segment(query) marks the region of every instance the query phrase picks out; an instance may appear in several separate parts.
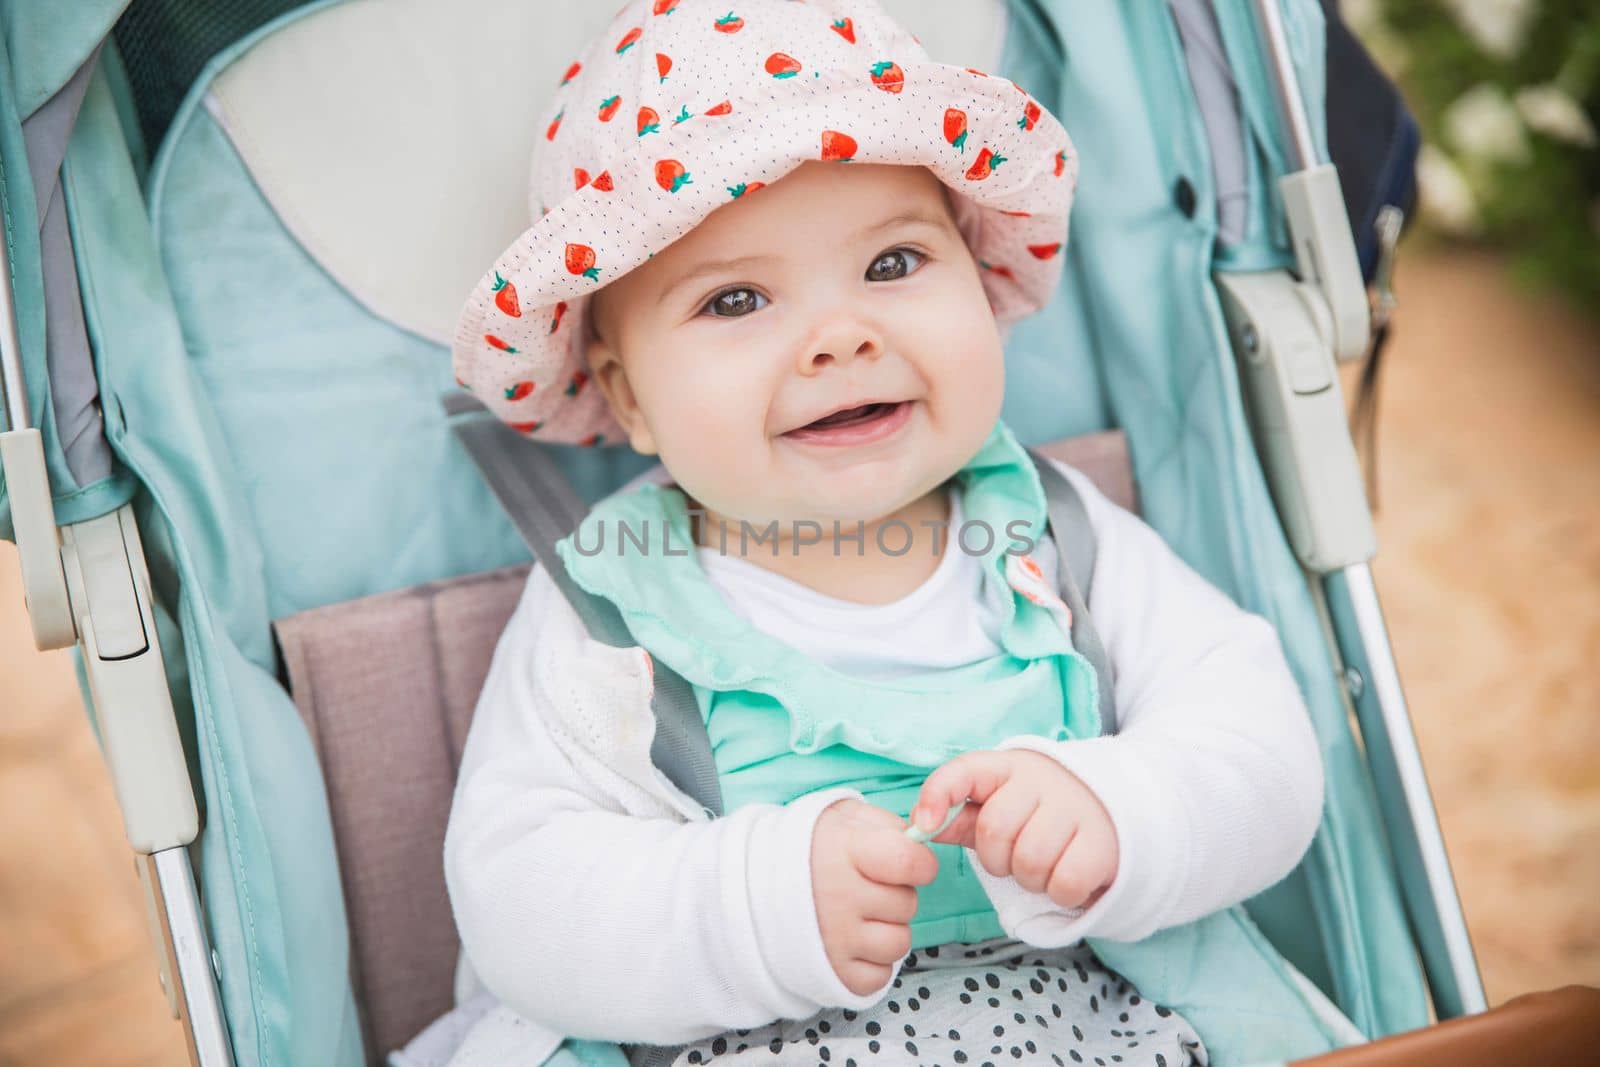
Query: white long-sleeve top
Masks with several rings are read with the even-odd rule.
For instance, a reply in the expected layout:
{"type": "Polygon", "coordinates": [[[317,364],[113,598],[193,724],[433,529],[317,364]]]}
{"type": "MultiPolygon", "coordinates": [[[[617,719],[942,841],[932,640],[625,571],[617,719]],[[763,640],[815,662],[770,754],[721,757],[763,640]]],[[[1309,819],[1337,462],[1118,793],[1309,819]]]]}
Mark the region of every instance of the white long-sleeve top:
{"type": "MultiPolygon", "coordinates": [[[[866,1007],[883,994],[851,995],[826,961],[812,894],[809,839],[820,811],[855,790],[839,787],[783,804],[749,804],[715,821],[650,763],[652,666],[643,650],[611,648],[593,640],[546,574],[536,567],[496,650],[465,749],[445,846],[447,882],[470,973],[512,1014],[526,1050],[550,1049],[564,1036],[669,1045],[834,1007],[866,1007]]],[[[1045,897],[976,867],[1006,933],[1045,948],[1089,937],[1132,941],[1244,900],[1287,875],[1308,846],[1321,818],[1323,770],[1308,716],[1270,624],[1242,610],[1180,560],[1148,525],[1109,501],[1078,471],[1058,464],[1083,497],[1099,548],[1089,608],[1113,667],[1120,733],[1063,743],[1029,735],[1005,739],[997,748],[1030,748],[1053,757],[1094,791],[1110,815],[1119,841],[1119,870],[1109,890],[1086,912],[1064,912],[1045,897]]],[[[928,581],[948,587],[918,607],[927,619],[974,613],[969,588],[943,564],[928,581]]],[[[719,588],[753,622],[772,617],[780,592],[740,597],[738,576],[713,567],[719,588]]],[[[882,641],[872,606],[860,606],[861,641],[882,641]]],[[[1044,540],[1035,554],[1053,588],[1055,555],[1044,540]]]]}

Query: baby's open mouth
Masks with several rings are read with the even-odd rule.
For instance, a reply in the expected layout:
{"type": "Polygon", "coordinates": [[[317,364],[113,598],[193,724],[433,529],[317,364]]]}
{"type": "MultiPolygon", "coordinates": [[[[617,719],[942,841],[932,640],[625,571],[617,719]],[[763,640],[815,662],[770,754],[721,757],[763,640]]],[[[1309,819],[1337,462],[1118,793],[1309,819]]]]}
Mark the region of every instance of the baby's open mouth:
{"type": "Polygon", "coordinates": [[[885,414],[898,405],[890,403],[879,402],[866,404],[836,412],[809,424],[803,429],[818,429],[838,427],[866,422],[885,414]]]}
{"type": "Polygon", "coordinates": [[[911,401],[894,402],[873,402],[837,411],[783,434],[784,438],[807,443],[833,445],[850,445],[863,444],[890,436],[906,422],[913,405],[911,401]]]}

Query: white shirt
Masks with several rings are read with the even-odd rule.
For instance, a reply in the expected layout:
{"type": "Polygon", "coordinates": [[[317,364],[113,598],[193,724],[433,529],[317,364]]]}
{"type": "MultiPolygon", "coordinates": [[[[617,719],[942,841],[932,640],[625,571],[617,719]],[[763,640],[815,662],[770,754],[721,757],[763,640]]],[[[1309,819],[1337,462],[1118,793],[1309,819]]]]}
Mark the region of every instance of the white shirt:
{"type": "MultiPolygon", "coordinates": [[[[908,595],[885,605],[865,605],[828,596],[739,556],[709,546],[697,549],[702,568],[731,610],[744,621],[841,674],[876,682],[887,682],[928,671],[957,667],[990,658],[1004,651],[998,640],[1003,617],[1000,604],[985,592],[982,558],[962,552],[943,535],[944,551],[933,574],[908,595]]],[[[959,492],[950,491],[949,533],[959,530],[964,518],[959,492]]]]}
{"type": "MultiPolygon", "coordinates": [[[[537,569],[497,648],[465,749],[444,851],[447,881],[469,972],[503,1004],[477,1030],[485,1048],[512,1032],[526,1053],[553,1048],[562,1036],[673,1044],[836,1007],[868,1007],[883,994],[851,995],[826,962],[811,891],[810,836],[820,810],[854,790],[833,788],[783,805],[751,804],[712,820],[649,762],[651,666],[642,650],[611,648],[593,640],[542,570],[537,569]]],[[[1112,819],[1119,840],[1120,868],[1111,888],[1086,913],[1065,913],[1044,897],[974,866],[1008,934],[1045,948],[1089,936],[1130,941],[1240,902],[1286,876],[1307,848],[1320,821],[1324,784],[1318,744],[1274,630],[1263,618],[1244,612],[1192,570],[1141,520],[1111,503],[1078,471],[1060,466],[1082,495],[1098,540],[1098,561],[1089,607],[1111,661],[1121,730],[1116,736],[1061,742],[1019,735],[997,748],[1031,747],[1056,759],[1096,793],[1112,819]]],[[[916,592],[951,628],[943,656],[973,640],[954,620],[967,611],[959,558],[916,592]]],[[[776,585],[747,574],[732,579],[720,565],[718,581],[752,617],[782,628],[776,585]]],[[[1054,554],[1042,540],[1034,555],[1053,582],[1054,554]]],[[[788,610],[824,610],[814,596],[793,598],[788,610]]],[[[876,608],[856,605],[842,615],[871,616],[876,608]]]]}

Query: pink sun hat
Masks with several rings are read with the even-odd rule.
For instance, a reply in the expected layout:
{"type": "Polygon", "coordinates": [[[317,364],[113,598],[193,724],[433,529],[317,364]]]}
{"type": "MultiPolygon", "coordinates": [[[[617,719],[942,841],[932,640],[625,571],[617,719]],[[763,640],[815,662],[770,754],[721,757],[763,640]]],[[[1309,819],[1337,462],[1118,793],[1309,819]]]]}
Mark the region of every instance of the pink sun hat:
{"type": "Polygon", "coordinates": [[[712,212],[812,160],[926,166],[952,191],[957,225],[979,264],[989,302],[1001,329],[1045,306],[1056,289],[1077,171],[1077,156],[1062,124],[1015,83],[979,71],[933,62],[919,43],[871,0],[634,0],[566,71],[536,152],[530,206],[542,216],[499,257],[471,294],[459,320],[452,351],[456,379],[502,420],[537,439],[585,446],[625,441],[599,390],[590,386],[585,354],[588,297],[689,232],[712,212]]]}

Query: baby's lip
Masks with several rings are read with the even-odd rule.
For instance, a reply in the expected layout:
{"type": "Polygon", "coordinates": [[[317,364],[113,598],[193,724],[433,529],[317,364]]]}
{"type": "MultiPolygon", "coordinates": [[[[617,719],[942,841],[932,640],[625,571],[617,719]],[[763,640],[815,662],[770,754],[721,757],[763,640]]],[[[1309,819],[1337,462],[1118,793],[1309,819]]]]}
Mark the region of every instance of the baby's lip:
{"type": "Polygon", "coordinates": [[[891,406],[906,402],[909,398],[896,399],[884,397],[846,401],[819,412],[794,424],[782,432],[787,433],[807,427],[818,421],[847,410],[881,404],[891,406]]]}

